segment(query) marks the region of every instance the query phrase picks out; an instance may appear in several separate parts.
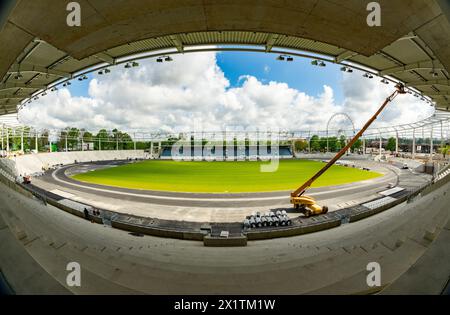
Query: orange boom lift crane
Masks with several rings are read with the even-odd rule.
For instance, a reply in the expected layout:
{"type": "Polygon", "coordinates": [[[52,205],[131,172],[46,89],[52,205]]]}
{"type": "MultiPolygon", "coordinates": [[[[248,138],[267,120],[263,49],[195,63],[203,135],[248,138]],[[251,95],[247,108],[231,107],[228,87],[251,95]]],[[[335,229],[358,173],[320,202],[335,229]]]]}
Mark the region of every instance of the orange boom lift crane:
{"type": "Polygon", "coordinates": [[[291,204],[293,204],[295,209],[297,209],[307,217],[314,215],[323,214],[328,212],[328,206],[319,206],[313,197],[303,195],[307,189],[311,186],[313,182],[329,169],[336,161],[342,157],[345,153],[360,137],[373,122],[383,110],[387,104],[394,100],[397,95],[406,93],[404,85],[400,84],[396,84],[396,89],[385,101],[374,115],[368,120],[364,126],[353,138],[347,145],[338,152],[334,158],[330,160],[327,164],[312,177],[296,190],[291,193],[291,204]]]}

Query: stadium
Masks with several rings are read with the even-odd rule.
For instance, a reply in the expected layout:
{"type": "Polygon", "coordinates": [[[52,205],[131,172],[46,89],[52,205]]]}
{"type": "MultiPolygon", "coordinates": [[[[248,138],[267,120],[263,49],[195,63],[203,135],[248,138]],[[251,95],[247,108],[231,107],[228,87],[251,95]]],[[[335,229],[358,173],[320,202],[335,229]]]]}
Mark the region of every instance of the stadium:
{"type": "MultiPolygon", "coordinates": [[[[216,1],[128,2],[82,1],[70,9],[67,1],[5,1],[0,14],[0,74],[1,155],[0,162],[0,288],[3,294],[249,294],[449,294],[450,225],[449,190],[450,99],[450,8],[445,1],[410,0],[407,6],[396,1],[380,1],[382,26],[370,25],[368,2],[343,1],[340,6],[325,0],[298,2],[283,5],[266,1],[216,1]],[[332,113],[324,107],[336,95],[320,94],[316,109],[304,109],[305,121],[295,122],[294,106],[282,111],[282,95],[295,93],[281,84],[258,82],[261,93],[240,94],[255,81],[241,73],[222,96],[211,83],[212,95],[220,101],[208,108],[207,83],[216,80],[207,70],[204,78],[197,73],[183,81],[171,67],[153,71],[153,66],[174,65],[188,73],[195,62],[208,64],[208,59],[183,59],[214,53],[214,69],[231,67],[223,61],[234,52],[289,65],[303,62],[313,72],[334,68],[324,80],[332,81],[332,75],[357,76],[347,100],[332,113]],[[198,102],[200,116],[222,119],[227,124],[201,126],[188,111],[198,102]],[[375,79],[383,101],[368,110],[359,93],[369,95],[375,79]],[[170,81],[160,95],[155,83],[143,94],[147,70],[156,82],[162,81],[165,70],[170,81]],[[80,267],[81,285],[68,282],[68,266],[74,262],[80,267]],[[373,262],[382,268],[381,280],[372,286],[367,279],[373,262]],[[61,97],[76,93],[89,80],[89,95],[72,96],[65,105],[61,97]],[[401,116],[400,105],[413,107],[411,122],[401,116]],[[383,108],[396,118],[383,124],[383,108]],[[89,103],[91,95],[101,95],[105,102],[89,103]],[[257,100],[246,103],[252,110],[245,112],[241,105],[253,96],[257,100]],[[273,123],[268,129],[256,123],[264,119],[273,123]],[[136,108],[140,98],[145,98],[145,110],[136,108]],[[227,128],[243,121],[247,122],[246,128],[227,128]],[[81,21],[69,20],[81,8],[81,21]],[[98,110],[95,115],[84,114],[89,106],[98,110]],[[121,124],[111,124],[103,117],[113,117],[121,124]],[[202,82],[196,91],[188,81],[202,82]],[[118,109],[111,105],[115,98],[123,105],[118,109]],[[273,117],[257,114],[269,108],[273,117]],[[164,120],[155,120],[157,111],[163,112],[164,120]],[[420,118],[419,109],[429,115],[420,118]]],[[[300,93],[291,98],[309,105],[313,97],[300,93]]],[[[260,75],[275,72],[266,66],[260,75]]]]}

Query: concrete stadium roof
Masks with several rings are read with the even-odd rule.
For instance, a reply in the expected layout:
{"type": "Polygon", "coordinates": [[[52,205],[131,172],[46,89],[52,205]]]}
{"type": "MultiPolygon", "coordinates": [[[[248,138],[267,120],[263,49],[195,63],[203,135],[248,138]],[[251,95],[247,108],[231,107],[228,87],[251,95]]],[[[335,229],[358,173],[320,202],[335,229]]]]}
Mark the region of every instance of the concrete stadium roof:
{"type": "Polygon", "coordinates": [[[323,55],[323,59],[331,62],[368,67],[377,75],[399,80],[434,100],[437,109],[448,110],[450,102],[450,6],[446,0],[381,0],[382,27],[369,27],[366,22],[368,12],[365,7],[369,1],[349,0],[334,1],[330,0],[283,1],[195,0],[153,1],[130,0],[126,1],[98,0],[80,0],[82,27],[69,27],[66,22],[68,1],[36,0],[7,0],[0,13],[0,115],[16,113],[19,105],[32,96],[62,81],[71,79],[99,67],[114,65],[136,54],[148,53],[154,56],[160,54],[188,52],[194,46],[217,45],[251,50],[271,53],[294,52],[323,55]]]}

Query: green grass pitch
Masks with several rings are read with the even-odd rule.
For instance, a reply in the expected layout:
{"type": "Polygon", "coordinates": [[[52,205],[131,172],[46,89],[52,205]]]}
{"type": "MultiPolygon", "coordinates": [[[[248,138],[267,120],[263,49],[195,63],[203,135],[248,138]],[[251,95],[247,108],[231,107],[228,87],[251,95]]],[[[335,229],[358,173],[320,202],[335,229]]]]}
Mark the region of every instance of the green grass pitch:
{"type": "MultiPolygon", "coordinates": [[[[270,163],[266,162],[235,161],[231,162],[205,162],[169,161],[151,160],[88,172],[83,174],[78,174],[72,177],[76,180],[84,182],[119,187],[136,189],[184,192],[228,193],[249,192],[261,192],[287,190],[295,189],[307,180],[325,164],[323,162],[304,160],[281,160],[277,172],[267,173],[260,172],[260,165],[270,163]]],[[[382,176],[382,174],[353,168],[334,165],[314,183],[312,187],[330,186],[337,185],[370,179],[382,176]]]]}

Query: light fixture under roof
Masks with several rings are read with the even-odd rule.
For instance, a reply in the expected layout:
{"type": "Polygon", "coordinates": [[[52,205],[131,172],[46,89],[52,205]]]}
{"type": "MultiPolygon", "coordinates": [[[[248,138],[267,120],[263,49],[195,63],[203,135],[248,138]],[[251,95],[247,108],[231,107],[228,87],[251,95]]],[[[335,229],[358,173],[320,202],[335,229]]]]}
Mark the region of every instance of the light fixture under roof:
{"type": "Polygon", "coordinates": [[[132,62],[132,67],[138,67],[139,65],[139,63],[137,62],[132,62]]]}
{"type": "Polygon", "coordinates": [[[317,66],[319,63],[319,61],[318,60],[314,60],[310,63],[313,65],[317,66]]]}
{"type": "Polygon", "coordinates": [[[163,62],[163,59],[160,57],[156,59],[156,62],[161,63],[163,62]]]}
{"type": "Polygon", "coordinates": [[[318,65],[321,67],[325,67],[326,66],[325,62],[321,61],[320,61],[318,65]]]}
{"type": "Polygon", "coordinates": [[[100,75],[103,75],[103,70],[101,70],[97,73],[100,75]]]}
{"type": "Polygon", "coordinates": [[[131,65],[128,63],[126,63],[125,68],[127,69],[131,68],[131,65]]]}
{"type": "Polygon", "coordinates": [[[21,80],[23,77],[21,73],[17,73],[14,77],[15,80],[21,80]]]}
{"type": "Polygon", "coordinates": [[[106,74],[111,72],[107,67],[105,70],[104,68],[104,73],[106,74]]]}
{"type": "Polygon", "coordinates": [[[165,59],[165,61],[169,62],[174,60],[169,56],[166,56],[165,59]]]}
{"type": "Polygon", "coordinates": [[[291,56],[287,55],[279,55],[276,59],[280,61],[284,61],[291,62],[295,59],[291,56]]]}
{"type": "Polygon", "coordinates": [[[344,66],[339,69],[343,72],[345,72],[352,73],[353,71],[353,69],[349,67],[345,66],[344,66]]]}
{"type": "Polygon", "coordinates": [[[383,78],[381,81],[381,83],[385,84],[389,84],[389,81],[387,79],[383,78]]]}

